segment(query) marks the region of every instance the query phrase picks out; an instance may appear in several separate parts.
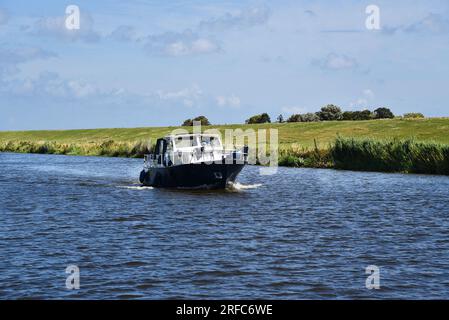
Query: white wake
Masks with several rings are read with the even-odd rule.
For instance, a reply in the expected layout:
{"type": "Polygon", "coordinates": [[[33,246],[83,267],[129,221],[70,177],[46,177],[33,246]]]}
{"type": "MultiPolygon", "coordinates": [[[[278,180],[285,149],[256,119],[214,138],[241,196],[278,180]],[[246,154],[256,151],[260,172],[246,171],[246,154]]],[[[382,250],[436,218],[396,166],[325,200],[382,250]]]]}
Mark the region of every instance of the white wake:
{"type": "Polygon", "coordinates": [[[153,187],[149,186],[119,186],[117,187],[126,189],[135,190],[150,190],[154,189],[153,187]]]}
{"type": "Polygon", "coordinates": [[[234,182],[236,183],[230,183],[228,186],[230,190],[237,190],[235,191],[243,190],[254,189],[258,188],[263,185],[261,184],[251,184],[245,185],[238,182],[234,182]]]}

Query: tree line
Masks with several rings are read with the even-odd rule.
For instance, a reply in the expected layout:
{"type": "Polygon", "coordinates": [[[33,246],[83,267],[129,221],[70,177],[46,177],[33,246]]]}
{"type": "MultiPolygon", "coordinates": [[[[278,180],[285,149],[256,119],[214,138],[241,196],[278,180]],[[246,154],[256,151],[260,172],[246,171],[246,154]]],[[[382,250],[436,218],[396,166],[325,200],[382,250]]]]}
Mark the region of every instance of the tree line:
{"type": "MultiPolygon", "coordinates": [[[[382,107],[372,111],[368,110],[358,111],[343,111],[337,106],[331,104],[321,108],[320,111],[314,113],[294,114],[289,117],[285,122],[307,122],[330,121],[339,121],[343,120],[350,121],[350,120],[354,121],[378,119],[391,119],[395,117],[392,111],[388,108],[382,107]]],[[[270,122],[270,120],[266,113],[259,115],[250,118],[245,122],[249,124],[254,123],[263,123],[270,122]]],[[[283,123],[285,121],[281,113],[277,118],[277,122],[283,123]]]]}
{"type": "MultiPolygon", "coordinates": [[[[340,107],[330,104],[321,108],[320,111],[312,113],[296,114],[291,115],[286,121],[281,113],[277,118],[277,123],[292,122],[308,122],[331,121],[355,121],[379,119],[392,119],[396,117],[392,111],[389,108],[383,107],[378,108],[373,111],[367,109],[360,111],[343,111],[340,107]]],[[[266,123],[270,123],[271,120],[267,113],[262,113],[262,114],[253,116],[246,120],[246,124],[266,123]]],[[[413,119],[424,118],[423,113],[407,113],[402,116],[402,118],[413,119]]]]}
{"type": "MultiPolygon", "coordinates": [[[[308,122],[331,121],[355,121],[379,119],[392,119],[396,117],[389,108],[383,107],[378,108],[373,111],[367,109],[360,111],[343,111],[340,107],[330,104],[321,108],[320,111],[314,113],[294,114],[285,120],[282,114],[277,117],[276,122],[280,123],[289,122],[308,122]]],[[[249,117],[245,122],[247,124],[271,123],[271,119],[267,112],[249,117]]],[[[203,126],[212,125],[205,116],[199,116],[192,119],[188,119],[183,122],[182,126],[192,126],[194,121],[199,121],[203,126]]],[[[415,119],[424,117],[423,113],[405,113],[402,118],[411,118],[415,119]]]]}

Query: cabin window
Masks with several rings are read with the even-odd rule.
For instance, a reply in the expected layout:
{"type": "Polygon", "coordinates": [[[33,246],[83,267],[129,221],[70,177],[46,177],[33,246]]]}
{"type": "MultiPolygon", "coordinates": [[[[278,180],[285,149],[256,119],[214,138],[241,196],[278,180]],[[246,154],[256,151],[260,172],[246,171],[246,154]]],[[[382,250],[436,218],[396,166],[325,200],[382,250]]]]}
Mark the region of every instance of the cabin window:
{"type": "Polygon", "coordinates": [[[169,152],[173,151],[173,144],[171,140],[169,140],[167,147],[167,152],[169,152]]]}
{"type": "Polygon", "coordinates": [[[159,140],[158,150],[157,154],[162,154],[163,152],[163,140],[159,140]]]}
{"type": "Polygon", "coordinates": [[[220,142],[218,138],[213,136],[202,136],[201,139],[201,145],[203,146],[208,145],[206,146],[210,146],[213,148],[219,148],[221,147],[220,142]]]}
{"type": "Polygon", "coordinates": [[[177,137],[175,143],[177,148],[181,148],[194,147],[198,146],[197,136],[184,136],[182,137],[177,137]]]}

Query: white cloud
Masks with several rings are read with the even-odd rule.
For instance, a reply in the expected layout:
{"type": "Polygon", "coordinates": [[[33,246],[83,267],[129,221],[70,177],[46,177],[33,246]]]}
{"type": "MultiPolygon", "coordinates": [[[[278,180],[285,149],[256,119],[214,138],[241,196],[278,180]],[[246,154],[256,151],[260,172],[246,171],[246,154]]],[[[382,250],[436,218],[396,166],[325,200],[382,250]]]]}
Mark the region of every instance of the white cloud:
{"type": "Polygon", "coordinates": [[[207,39],[200,38],[192,42],[191,48],[191,52],[196,53],[206,53],[215,52],[219,50],[219,49],[218,45],[214,43],[207,39]]]}
{"type": "Polygon", "coordinates": [[[44,50],[40,48],[31,46],[22,46],[10,48],[6,46],[2,46],[0,49],[0,81],[3,76],[10,75],[18,72],[18,66],[23,63],[34,60],[41,59],[47,59],[52,57],[56,57],[56,54],[49,51],[44,50]]]}
{"type": "Polygon", "coordinates": [[[89,96],[97,93],[97,88],[96,88],[92,85],[88,83],[83,81],[71,80],[72,81],[68,81],[68,86],[71,90],[73,94],[77,97],[81,98],[89,96]]]}
{"type": "Polygon", "coordinates": [[[95,83],[83,79],[71,78],[63,78],[58,73],[52,72],[42,72],[36,77],[0,79],[0,97],[36,99],[44,101],[51,101],[61,103],[75,101],[92,101],[92,103],[109,104],[123,104],[147,106],[164,106],[168,107],[182,105],[188,107],[200,106],[202,102],[210,98],[204,96],[203,92],[198,85],[195,84],[189,87],[173,91],[165,91],[161,90],[157,91],[141,93],[130,92],[122,88],[102,88],[95,83]]]}
{"type": "Polygon", "coordinates": [[[374,91],[370,89],[366,89],[362,91],[362,95],[353,101],[349,103],[349,110],[358,110],[365,109],[370,107],[370,105],[375,97],[374,91]]]}
{"type": "Polygon", "coordinates": [[[115,29],[110,33],[109,38],[113,39],[113,40],[125,42],[135,41],[137,40],[137,36],[135,28],[131,26],[125,25],[121,25],[115,29]]]}
{"type": "Polygon", "coordinates": [[[370,89],[367,89],[363,90],[364,97],[365,96],[369,98],[369,99],[373,99],[375,96],[374,92],[370,89]]]}
{"type": "Polygon", "coordinates": [[[199,24],[199,29],[209,31],[223,31],[228,30],[234,28],[246,28],[266,24],[271,14],[270,10],[266,7],[252,7],[240,11],[236,13],[227,13],[223,16],[203,21],[199,24]]]}
{"type": "Polygon", "coordinates": [[[314,61],[314,65],[315,64],[321,67],[322,69],[331,70],[354,69],[358,67],[357,59],[349,57],[345,55],[341,55],[334,53],[330,53],[323,59],[314,61]]]}
{"type": "Polygon", "coordinates": [[[368,103],[368,100],[364,98],[359,98],[355,101],[350,103],[350,108],[351,110],[355,109],[366,108],[368,103]]]}
{"type": "Polygon", "coordinates": [[[203,95],[203,93],[199,86],[195,84],[188,88],[185,88],[178,91],[170,91],[168,92],[160,90],[156,92],[160,100],[170,100],[175,102],[179,101],[185,106],[190,107],[194,106],[201,98],[203,95]]]}
{"type": "Polygon", "coordinates": [[[187,30],[182,33],[174,33],[170,32],[158,35],[153,35],[146,38],[145,50],[150,54],[173,56],[182,56],[200,54],[206,54],[215,53],[221,51],[220,46],[215,41],[201,36],[188,30],[187,30]]]}
{"type": "Polygon", "coordinates": [[[306,113],[307,111],[307,109],[302,107],[296,106],[287,106],[285,107],[281,108],[282,112],[289,114],[299,114],[306,113]]]}
{"type": "Polygon", "coordinates": [[[229,95],[231,96],[217,96],[216,98],[216,102],[218,106],[223,107],[231,107],[236,108],[240,107],[241,103],[241,99],[237,96],[233,94],[229,95]]]}
{"type": "Polygon", "coordinates": [[[211,40],[200,38],[202,39],[198,39],[191,41],[178,41],[167,45],[164,52],[171,56],[180,56],[198,54],[204,54],[211,53],[219,51],[218,45],[210,41],[211,40]]]}
{"type": "Polygon", "coordinates": [[[438,14],[431,13],[425,17],[421,20],[406,27],[404,29],[405,32],[414,33],[429,33],[444,34],[449,32],[449,20],[442,16],[438,14]]]}
{"type": "Polygon", "coordinates": [[[29,28],[30,32],[35,35],[42,36],[47,36],[65,40],[77,41],[79,40],[87,42],[96,42],[100,40],[100,35],[93,30],[94,20],[88,12],[83,11],[80,15],[80,29],[68,30],[65,25],[66,16],[48,17],[44,17],[37,20],[33,26],[29,28]]]}
{"type": "Polygon", "coordinates": [[[18,96],[41,97],[50,97],[66,99],[78,99],[101,95],[107,95],[111,92],[103,92],[98,88],[92,84],[79,79],[62,79],[57,73],[51,72],[44,72],[35,77],[36,78],[17,79],[9,81],[4,89],[9,93],[18,96]]]}
{"type": "Polygon", "coordinates": [[[154,35],[150,35],[143,39],[145,43],[144,47],[147,53],[159,55],[176,57],[192,55],[217,53],[222,51],[220,44],[214,39],[210,37],[210,31],[222,31],[234,28],[245,28],[263,24],[267,22],[270,15],[270,10],[265,7],[252,7],[232,14],[228,13],[220,17],[200,22],[193,30],[189,29],[182,32],[168,32],[154,35]]]}
{"type": "Polygon", "coordinates": [[[387,35],[391,35],[395,34],[399,32],[403,32],[407,34],[445,34],[449,33],[449,20],[442,15],[433,13],[429,13],[428,15],[421,19],[413,23],[395,26],[386,26],[382,28],[382,32],[387,35]]]}

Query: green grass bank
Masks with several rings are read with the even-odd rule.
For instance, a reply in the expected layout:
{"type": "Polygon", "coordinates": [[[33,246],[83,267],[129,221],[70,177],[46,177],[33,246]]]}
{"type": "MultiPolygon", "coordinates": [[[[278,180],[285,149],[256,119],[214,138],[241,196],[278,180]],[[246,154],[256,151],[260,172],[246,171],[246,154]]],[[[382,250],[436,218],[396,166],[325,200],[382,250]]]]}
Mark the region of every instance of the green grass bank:
{"type": "MultiPolygon", "coordinates": [[[[401,119],[362,121],[336,121],[313,123],[294,123],[247,125],[226,125],[203,127],[203,129],[215,128],[223,133],[225,129],[279,129],[279,164],[283,166],[298,167],[333,168],[352,170],[444,174],[449,174],[448,166],[449,132],[449,118],[428,118],[430,119],[409,120],[401,119]]],[[[17,131],[0,131],[0,152],[13,152],[126,157],[141,157],[150,151],[156,139],[180,127],[154,127],[152,128],[127,128],[71,130],[17,131]]]]}

